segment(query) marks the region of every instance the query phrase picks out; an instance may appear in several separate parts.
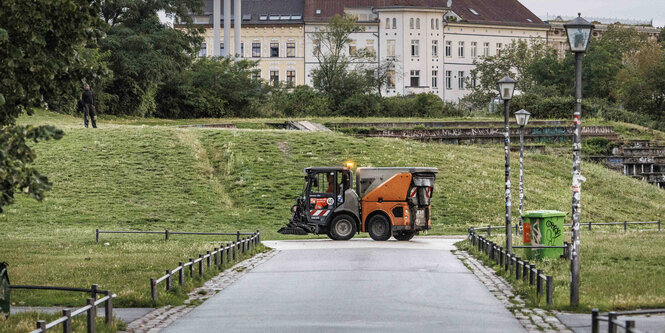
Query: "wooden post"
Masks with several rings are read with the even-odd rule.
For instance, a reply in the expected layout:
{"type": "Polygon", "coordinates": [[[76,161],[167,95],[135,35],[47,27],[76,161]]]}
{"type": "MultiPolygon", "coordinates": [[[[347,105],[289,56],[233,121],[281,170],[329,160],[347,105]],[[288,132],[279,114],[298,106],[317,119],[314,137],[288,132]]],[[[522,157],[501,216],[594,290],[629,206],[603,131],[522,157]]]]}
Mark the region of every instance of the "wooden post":
{"type": "Polygon", "coordinates": [[[520,262],[521,258],[520,257],[516,257],[515,268],[515,278],[516,280],[520,280],[521,271],[520,262]]]}
{"type": "Polygon", "coordinates": [[[96,229],[96,241],[98,244],[99,240],[99,229],[96,229]]]}
{"type": "Polygon", "coordinates": [[[189,258],[190,266],[189,265],[190,269],[190,278],[193,278],[194,276],[194,260],[193,258],[189,258]]]}
{"type": "Polygon", "coordinates": [[[169,239],[169,231],[167,228],[165,231],[165,241],[168,241],[169,239]]]}
{"type": "Polygon", "coordinates": [[[98,285],[96,284],[92,284],[91,287],[91,298],[95,299],[96,301],[97,297],[98,289],[98,285]]]}
{"type": "Polygon", "coordinates": [[[259,244],[261,242],[260,239],[260,230],[257,229],[258,240],[259,244]]]}
{"type": "Polygon", "coordinates": [[[661,222],[659,219],[657,222],[658,227],[658,231],[661,231],[661,222]]]}
{"type": "Polygon", "coordinates": [[[627,221],[624,221],[624,232],[627,232],[627,221]]]}
{"type": "Polygon", "coordinates": [[[597,309],[593,309],[592,312],[592,325],[591,332],[594,333],[599,333],[599,320],[598,322],[599,310],[597,309]]]}
{"type": "Polygon", "coordinates": [[[609,312],[608,317],[608,333],[616,333],[617,329],[617,327],[615,323],[614,322],[617,318],[617,314],[614,312],[609,312]]]}
{"type": "Polygon", "coordinates": [[[236,235],[237,237],[236,242],[239,242],[240,240],[240,231],[237,231],[236,235]]]}
{"type": "Polygon", "coordinates": [[[241,241],[241,253],[244,254],[246,250],[246,245],[245,238],[242,238],[241,241]]]}
{"type": "Polygon", "coordinates": [[[154,278],[150,278],[150,279],[151,297],[153,301],[157,301],[157,293],[155,280],[154,278]]]}
{"type": "Polygon", "coordinates": [[[529,273],[529,269],[531,266],[529,265],[529,261],[524,261],[523,264],[523,268],[522,277],[524,282],[528,282],[530,274],[529,273]]]}
{"type": "Polygon", "coordinates": [[[63,333],[72,333],[72,322],[71,309],[63,309],[62,311],[62,315],[67,318],[63,323],[63,333]]]}
{"type": "Polygon", "coordinates": [[[91,307],[87,312],[87,332],[90,333],[95,333],[96,331],[96,327],[95,329],[96,323],[97,311],[95,304],[95,299],[91,298],[90,297],[87,301],[87,305],[91,306],[91,307]]]}
{"type": "Polygon", "coordinates": [[[590,221],[588,224],[588,230],[591,231],[592,227],[592,225],[590,221]]]}
{"type": "Polygon", "coordinates": [[[553,277],[551,276],[547,276],[546,279],[546,301],[548,306],[551,306],[553,302],[553,277]]]}
{"type": "Polygon", "coordinates": [[[43,320],[39,320],[38,322],[37,320],[36,327],[39,331],[40,329],[40,332],[47,332],[46,323],[47,322],[43,320]]]}
{"type": "Polygon", "coordinates": [[[170,291],[171,287],[171,274],[170,270],[166,270],[165,273],[167,276],[165,285],[166,287],[166,291],[170,291]]]}
{"type": "Polygon", "coordinates": [[[225,255],[224,248],[224,244],[221,244],[220,251],[219,265],[220,269],[222,269],[224,264],[224,253],[225,255]]]}
{"type": "Polygon", "coordinates": [[[207,268],[210,268],[211,264],[211,260],[210,253],[211,253],[210,251],[206,251],[207,258],[206,259],[207,268]]]}
{"type": "Polygon", "coordinates": [[[219,253],[218,252],[218,248],[214,248],[213,250],[214,254],[214,265],[217,267],[219,267],[218,261],[218,257],[219,253]]]}
{"type": "Polygon", "coordinates": [[[491,224],[488,224],[487,235],[488,238],[491,237],[491,224]]]}
{"type": "Polygon", "coordinates": [[[504,267],[503,262],[504,264],[504,254],[501,247],[499,247],[499,253],[498,257],[499,261],[499,266],[504,267]]]}
{"type": "Polygon", "coordinates": [[[227,262],[230,262],[231,260],[231,249],[232,251],[231,247],[232,243],[227,243],[226,247],[227,249],[227,262]]]}
{"type": "Polygon", "coordinates": [[[182,286],[184,283],[184,271],[185,269],[184,264],[183,262],[179,262],[178,264],[180,267],[179,273],[178,280],[179,285],[182,286]]]}
{"type": "Polygon", "coordinates": [[[537,294],[538,298],[542,297],[543,287],[543,282],[541,276],[543,271],[540,268],[536,273],[536,284],[537,294]]]}
{"type": "Polygon", "coordinates": [[[236,248],[237,250],[237,245],[234,241],[233,246],[233,261],[236,261],[237,259],[236,248]]]}
{"type": "Polygon", "coordinates": [[[626,333],[630,333],[634,332],[635,326],[635,321],[633,320],[626,320],[625,325],[626,329],[625,330],[626,333]]]}
{"type": "Polygon", "coordinates": [[[106,291],[105,296],[109,297],[105,304],[105,322],[107,325],[111,325],[113,320],[113,305],[112,301],[113,301],[112,295],[113,295],[111,291],[106,291]]]}
{"type": "Polygon", "coordinates": [[[201,254],[199,254],[199,258],[198,265],[199,277],[203,277],[203,255],[201,254]]]}
{"type": "Polygon", "coordinates": [[[529,283],[530,285],[534,285],[536,281],[535,280],[535,274],[536,274],[535,270],[536,270],[535,266],[536,266],[535,264],[531,264],[529,268],[529,283]]]}

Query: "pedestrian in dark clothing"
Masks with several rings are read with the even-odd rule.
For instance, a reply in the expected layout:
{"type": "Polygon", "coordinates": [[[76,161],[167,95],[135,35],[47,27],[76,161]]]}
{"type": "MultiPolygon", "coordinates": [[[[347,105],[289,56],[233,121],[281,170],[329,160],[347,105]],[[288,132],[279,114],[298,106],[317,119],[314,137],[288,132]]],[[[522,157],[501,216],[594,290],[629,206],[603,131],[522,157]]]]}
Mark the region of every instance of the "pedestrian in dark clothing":
{"type": "Polygon", "coordinates": [[[81,98],[82,103],[83,101],[84,120],[84,124],[87,129],[88,125],[88,117],[90,118],[93,128],[97,128],[96,121],[96,115],[94,103],[94,96],[88,84],[86,84],[83,92],[81,98]]]}

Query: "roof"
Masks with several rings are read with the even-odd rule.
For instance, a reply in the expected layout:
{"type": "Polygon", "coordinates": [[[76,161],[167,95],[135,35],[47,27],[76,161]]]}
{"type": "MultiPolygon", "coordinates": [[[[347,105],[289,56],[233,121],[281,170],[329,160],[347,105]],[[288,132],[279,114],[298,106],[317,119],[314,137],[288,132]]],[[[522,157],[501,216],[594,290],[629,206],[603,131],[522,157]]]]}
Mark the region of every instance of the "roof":
{"type": "Polygon", "coordinates": [[[428,8],[446,8],[446,0],[304,0],[305,4],[305,21],[311,22],[314,21],[327,21],[332,17],[336,15],[344,15],[344,8],[376,8],[401,7],[428,8]],[[317,14],[317,10],[320,10],[320,14],[317,14]]]}
{"type": "MultiPolygon", "coordinates": [[[[243,20],[242,24],[259,25],[292,24],[302,24],[305,4],[305,0],[242,0],[242,12],[243,20]]],[[[205,15],[213,15],[213,0],[205,0],[203,11],[205,15]]],[[[221,3],[221,10],[220,17],[223,23],[224,4],[224,0],[219,0],[221,3]]],[[[233,15],[233,1],[231,1],[232,15],[233,15]]]]}
{"type": "Polygon", "coordinates": [[[462,22],[482,24],[505,25],[513,25],[529,27],[541,27],[545,28],[550,27],[517,0],[452,0],[451,8],[453,12],[462,18],[462,22]]]}

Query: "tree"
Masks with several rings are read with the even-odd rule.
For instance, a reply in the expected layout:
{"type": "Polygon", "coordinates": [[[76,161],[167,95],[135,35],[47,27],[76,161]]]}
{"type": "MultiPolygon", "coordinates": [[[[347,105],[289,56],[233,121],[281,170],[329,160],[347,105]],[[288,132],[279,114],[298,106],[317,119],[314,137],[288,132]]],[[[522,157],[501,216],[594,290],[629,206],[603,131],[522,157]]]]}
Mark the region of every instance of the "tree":
{"type": "Polygon", "coordinates": [[[24,113],[32,114],[32,107],[42,106],[44,102],[44,93],[70,86],[81,85],[72,69],[76,68],[82,56],[77,50],[101,36],[99,29],[101,22],[98,15],[100,8],[96,1],[84,0],[61,0],[59,1],[0,1],[0,79],[2,83],[0,87],[0,163],[0,209],[13,202],[15,192],[19,191],[39,200],[43,198],[44,194],[51,186],[47,178],[30,165],[36,156],[27,142],[62,138],[63,132],[51,126],[15,126],[16,117],[24,113]]]}
{"type": "Polygon", "coordinates": [[[617,74],[618,92],[619,100],[623,103],[625,107],[632,111],[641,111],[656,119],[665,120],[665,52],[657,43],[649,42],[640,47],[632,57],[627,59],[626,66],[617,74]]]}
{"type": "Polygon", "coordinates": [[[658,43],[665,47],[665,27],[663,27],[660,32],[657,39],[658,43]]]}
{"type": "MultiPolygon", "coordinates": [[[[318,63],[318,67],[312,71],[313,86],[328,97],[331,109],[336,112],[350,112],[350,108],[343,106],[353,104],[344,102],[355,95],[361,95],[375,92],[377,85],[375,81],[376,73],[373,69],[369,69],[360,64],[362,60],[374,57],[373,53],[365,49],[355,50],[348,46],[352,43],[351,34],[364,31],[363,27],[359,26],[353,16],[343,16],[336,15],[329,20],[327,26],[311,35],[312,40],[315,48],[314,53],[318,63]]],[[[355,101],[360,100],[356,96],[355,101]]]]}

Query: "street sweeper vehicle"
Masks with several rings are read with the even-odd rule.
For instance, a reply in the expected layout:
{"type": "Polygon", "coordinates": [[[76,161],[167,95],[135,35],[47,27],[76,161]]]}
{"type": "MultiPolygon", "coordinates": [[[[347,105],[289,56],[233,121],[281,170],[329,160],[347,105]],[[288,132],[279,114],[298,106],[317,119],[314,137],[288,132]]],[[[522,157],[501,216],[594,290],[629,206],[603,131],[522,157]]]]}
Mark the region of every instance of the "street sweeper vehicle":
{"type": "Polygon", "coordinates": [[[425,167],[361,167],[356,169],[356,189],[353,188],[353,171],[347,167],[309,167],[304,170],[305,182],[302,196],[296,199],[296,203],[292,208],[292,216],[290,222],[278,231],[283,234],[305,235],[309,233],[328,235],[332,240],[349,240],[358,232],[368,232],[371,238],[378,241],[386,241],[392,236],[399,240],[407,241],[421,231],[431,229],[430,204],[437,172],[437,168],[425,167]]]}

